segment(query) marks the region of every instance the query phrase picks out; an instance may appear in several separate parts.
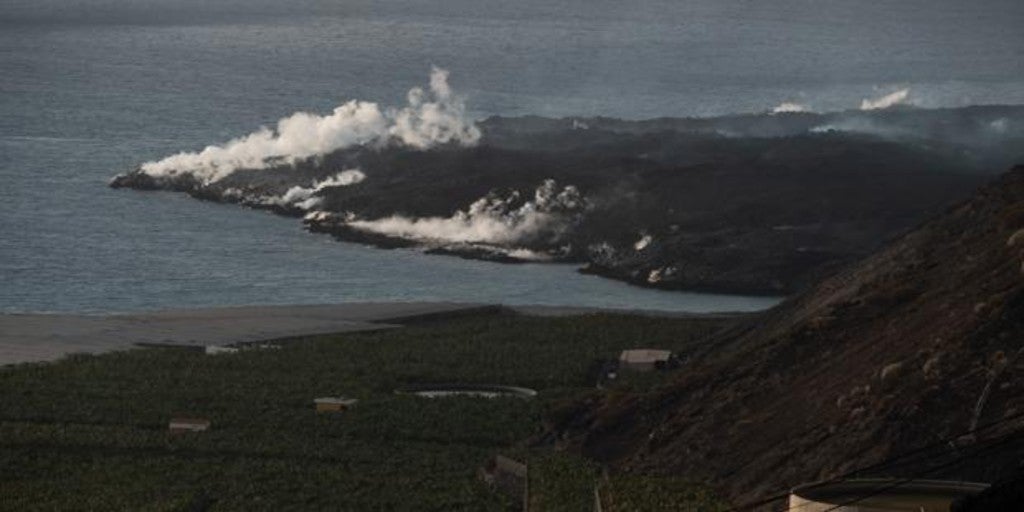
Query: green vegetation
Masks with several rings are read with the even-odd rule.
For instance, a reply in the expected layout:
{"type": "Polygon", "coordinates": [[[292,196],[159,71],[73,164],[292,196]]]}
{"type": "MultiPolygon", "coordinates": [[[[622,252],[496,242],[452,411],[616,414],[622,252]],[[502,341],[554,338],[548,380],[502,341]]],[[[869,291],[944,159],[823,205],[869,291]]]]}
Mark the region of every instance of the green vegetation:
{"type": "Polygon", "coordinates": [[[679,478],[623,475],[617,475],[603,481],[600,491],[604,512],[637,512],[660,511],[699,512],[723,512],[731,508],[719,500],[704,487],[679,478]]]}
{"type": "Polygon", "coordinates": [[[565,454],[546,453],[529,456],[529,487],[530,511],[559,512],[574,512],[592,509],[595,501],[594,490],[600,472],[597,465],[584,459],[565,454]]]}
{"type": "MultiPolygon", "coordinates": [[[[91,356],[74,356],[52,364],[23,365],[0,369],[0,508],[7,510],[178,510],[205,503],[213,510],[506,510],[513,504],[475,480],[476,469],[495,452],[524,450],[516,443],[542,431],[542,418],[552,405],[593,390],[592,369],[596,360],[614,358],[620,349],[643,344],[682,350],[727,323],[720,319],[658,319],[605,315],[559,318],[486,315],[382,331],[326,336],[290,341],[277,350],[255,349],[213,356],[191,351],[150,349],[91,356]],[[537,400],[514,398],[478,399],[462,397],[430,399],[392,393],[399,386],[429,382],[492,383],[526,386],[540,391],[537,400]],[[315,414],[312,401],[314,397],[341,395],[360,399],[354,409],[340,414],[315,414]],[[208,432],[168,435],[167,421],[178,416],[209,418],[213,425],[208,432]]],[[[536,461],[538,474],[551,475],[536,490],[577,488],[593,501],[592,486],[578,476],[592,470],[581,461],[577,472],[543,470],[560,461],[541,457],[536,461]]]]}

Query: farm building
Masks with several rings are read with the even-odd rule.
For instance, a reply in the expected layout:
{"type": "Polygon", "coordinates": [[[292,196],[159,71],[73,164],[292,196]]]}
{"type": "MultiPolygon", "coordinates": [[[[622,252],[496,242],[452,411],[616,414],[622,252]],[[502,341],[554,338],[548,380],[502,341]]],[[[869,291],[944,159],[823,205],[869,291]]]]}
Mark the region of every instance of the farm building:
{"type": "Polygon", "coordinates": [[[981,492],[987,488],[988,484],[952,481],[925,480],[879,479],[863,479],[807,485],[793,490],[789,496],[788,510],[798,509],[805,512],[822,512],[826,511],[847,512],[892,512],[896,511],[943,512],[949,511],[952,503],[962,497],[981,492]]]}
{"type": "Polygon", "coordinates": [[[619,358],[619,368],[624,370],[645,371],[652,371],[667,366],[672,358],[672,352],[668,350],[653,349],[645,348],[643,349],[631,349],[622,351],[619,358]]]}
{"type": "Polygon", "coordinates": [[[211,424],[210,420],[199,418],[173,418],[169,424],[169,431],[172,433],[199,432],[208,430],[211,424]]]}
{"type": "Polygon", "coordinates": [[[235,353],[240,350],[237,348],[224,346],[214,345],[206,345],[205,348],[205,353],[208,355],[224,354],[235,353]]]}
{"type": "Polygon", "coordinates": [[[314,399],[315,406],[317,412],[342,412],[354,406],[359,401],[355,399],[340,397],[322,397],[314,399]]]}

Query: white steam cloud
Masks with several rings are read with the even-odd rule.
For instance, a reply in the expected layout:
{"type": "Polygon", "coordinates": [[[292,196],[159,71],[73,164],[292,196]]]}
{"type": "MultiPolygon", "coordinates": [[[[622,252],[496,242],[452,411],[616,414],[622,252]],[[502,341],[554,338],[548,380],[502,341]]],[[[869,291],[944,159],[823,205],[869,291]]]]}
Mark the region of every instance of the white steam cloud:
{"type": "Polygon", "coordinates": [[[790,113],[794,113],[807,112],[810,110],[804,105],[792,102],[783,102],[772,109],[771,114],[790,113]]]}
{"type": "Polygon", "coordinates": [[[228,188],[224,190],[223,197],[230,199],[238,200],[243,203],[267,206],[278,206],[298,208],[302,210],[309,211],[323,203],[323,198],[316,196],[321,190],[335,186],[345,186],[352,185],[367,179],[367,175],[356,169],[347,169],[320,181],[314,181],[308,186],[295,185],[287,190],[280,196],[269,196],[247,197],[243,190],[236,188],[228,188]]]}
{"type": "Polygon", "coordinates": [[[642,251],[649,247],[653,241],[653,237],[648,234],[643,234],[639,240],[634,243],[634,250],[638,251],[642,251]]]}
{"type": "Polygon", "coordinates": [[[1008,118],[1002,117],[1004,118],[999,118],[992,121],[988,124],[989,129],[997,133],[1002,134],[1006,133],[1009,129],[1010,123],[1008,118]]]}
{"type": "Polygon", "coordinates": [[[348,169],[321,181],[315,181],[310,187],[294,186],[288,189],[281,197],[264,197],[258,202],[268,205],[293,206],[308,211],[320,205],[322,198],[315,195],[326,188],[354,185],[365,180],[366,176],[360,169],[348,169]]]}
{"type": "Polygon", "coordinates": [[[906,103],[910,92],[909,88],[904,88],[877,98],[871,99],[863,99],[860,106],[860,110],[872,110],[885,109],[900,104],[906,103]]]}
{"type": "Polygon", "coordinates": [[[198,152],[185,152],[141,165],[141,172],[159,178],[187,173],[209,185],[240,169],[261,169],[272,165],[291,164],[307,158],[358,145],[394,142],[421,149],[447,143],[475,145],[482,135],[474,122],[467,118],[463,99],[453,93],[448,83],[448,71],[434,67],[431,72],[429,91],[416,87],[408,92],[406,106],[400,109],[382,109],[377,103],[352,100],[337,107],[325,117],[302,111],[280,120],[275,129],[264,127],[255,132],[220,145],[211,145],[198,152]]]}
{"type": "Polygon", "coordinates": [[[493,193],[472,203],[468,209],[458,211],[450,217],[411,218],[397,215],[375,220],[351,220],[345,224],[355,229],[395,237],[431,243],[458,243],[500,245],[512,245],[542,238],[549,242],[555,241],[570,227],[572,220],[586,209],[587,203],[576,187],[569,185],[560,190],[555,181],[550,179],[543,182],[535,191],[532,200],[523,201],[517,191],[503,197],[493,193]]]}

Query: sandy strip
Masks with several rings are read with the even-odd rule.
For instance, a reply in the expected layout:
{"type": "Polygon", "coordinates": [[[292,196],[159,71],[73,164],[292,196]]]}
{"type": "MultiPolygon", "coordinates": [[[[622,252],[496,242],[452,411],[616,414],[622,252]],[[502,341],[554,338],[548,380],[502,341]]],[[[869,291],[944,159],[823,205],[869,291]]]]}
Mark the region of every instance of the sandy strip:
{"type": "Polygon", "coordinates": [[[533,316],[552,317],[572,316],[594,314],[610,314],[640,316],[664,318],[736,318],[758,314],[756,312],[746,312],[698,313],[682,311],[670,311],[635,309],[602,308],[592,307],[534,305],[526,305],[522,306],[508,306],[509,309],[521,314],[533,316]]]}
{"type": "Polygon", "coordinates": [[[332,305],[261,306],[162,311],[158,312],[102,315],[36,314],[0,314],[0,365],[54,360],[72,353],[100,353],[131,348],[137,344],[155,344],[185,346],[223,345],[233,343],[246,343],[317,334],[374,330],[396,327],[398,323],[417,318],[463,314],[481,310],[481,304],[412,302],[408,303],[359,303],[332,305]]]}
{"type": "MultiPolygon", "coordinates": [[[[72,353],[98,353],[129,349],[139,345],[160,345],[190,347],[251,343],[311,335],[395,328],[410,321],[456,316],[494,310],[498,306],[470,303],[430,302],[392,302],[388,303],[354,303],[331,305],[256,306],[196,309],[102,315],[46,314],[0,314],[0,365],[55,360],[72,353]]],[[[613,313],[679,317],[708,316],[737,316],[733,314],[712,315],[646,311],[633,311],[551,306],[518,306],[509,308],[523,314],[546,316],[563,316],[596,313],[613,313]]]]}

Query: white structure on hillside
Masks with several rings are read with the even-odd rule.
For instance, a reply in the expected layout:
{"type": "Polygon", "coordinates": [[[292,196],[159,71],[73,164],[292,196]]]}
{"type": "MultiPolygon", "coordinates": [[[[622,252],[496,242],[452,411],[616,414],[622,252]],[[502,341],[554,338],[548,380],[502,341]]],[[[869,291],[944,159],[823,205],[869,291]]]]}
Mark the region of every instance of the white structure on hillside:
{"type": "Polygon", "coordinates": [[[210,420],[203,418],[174,418],[170,420],[168,428],[171,433],[177,434],[189,432],[200,432],[207,431],[210,427],[211,423],[210,420]]]}
{"type": "Polygon", "coordinates": [[[341,397],[322,397],[320,398],[315,398],[314,402],[317,412],[342,412],[348,410],[359,401],[356,399],[341,397]]]}
{"type": "Polygon", "coordinates": [[[807,485],[794,489],[790,494],[787,510],[799,510],[803,512],[890,512],[903,511],[926,512],[948,512],[952,503],[958,498],[985,490],[989,485],[977,483],[929,480],[879,479],[858,479],[807,485]]]}
{"type": "Polygon", "coordinates": [[[639,371],[652,371],[668,363],[672,356],[672,351],[665,350],[645,348],[643,349],[631,349],[622,351],[619,358],[619,365],[621,369],[625,369],[639,371]]]}

